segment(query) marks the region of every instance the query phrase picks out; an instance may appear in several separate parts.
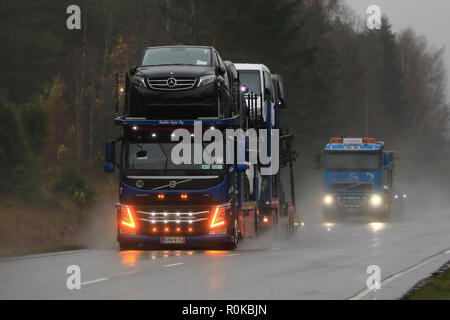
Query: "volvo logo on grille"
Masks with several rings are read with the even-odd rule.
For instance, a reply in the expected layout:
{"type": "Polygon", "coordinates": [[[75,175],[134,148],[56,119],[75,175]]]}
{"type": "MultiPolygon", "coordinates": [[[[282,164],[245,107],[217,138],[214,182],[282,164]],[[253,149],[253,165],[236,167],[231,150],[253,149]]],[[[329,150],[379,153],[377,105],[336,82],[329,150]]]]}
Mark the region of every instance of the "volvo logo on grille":
{"type": "Polygon", "coordinates": [[[144,186],[144,182],[141,180],[137,180],[136,183],[136,187],[140,189],[142,189],[144,186]]]}
{"type": "Polygon", "coordinates": [[[170,181],[169,186],[171,187],[169,188],[173,188],[172,189],[176,187],[177,183],[176,181],[170,181]]]}
{"type": "Polygon", "coordinates": [[[167,81],[167,86],[170,88],[172,88],[176,86],[177,82],[175,78],[169,78],[167,81]]]}

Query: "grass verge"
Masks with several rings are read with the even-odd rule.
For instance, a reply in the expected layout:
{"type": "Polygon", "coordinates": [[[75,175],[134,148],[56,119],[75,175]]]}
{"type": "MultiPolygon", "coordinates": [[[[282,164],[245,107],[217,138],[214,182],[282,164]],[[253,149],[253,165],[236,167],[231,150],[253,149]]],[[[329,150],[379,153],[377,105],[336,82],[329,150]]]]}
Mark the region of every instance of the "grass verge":
{"type": "Polygon", "coordinates": [[[408,292],[402,299],[409,300],[450,300],[450,260],[447,263],[429,277],[421,281],[408,292]]]}

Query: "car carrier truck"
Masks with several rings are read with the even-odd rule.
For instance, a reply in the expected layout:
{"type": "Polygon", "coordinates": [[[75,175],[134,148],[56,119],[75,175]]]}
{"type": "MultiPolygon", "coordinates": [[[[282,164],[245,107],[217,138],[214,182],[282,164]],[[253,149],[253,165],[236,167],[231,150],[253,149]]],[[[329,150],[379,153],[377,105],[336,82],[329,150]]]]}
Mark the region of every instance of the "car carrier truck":
{"type": "Polygon", "coordinates": [[[403,206],[405,195],[396,193],[394,184],[395,170],[394,152],[385,150],[384,142],[378,141],[374,138],[332,138],[321,153],[316,156],[316,168],[323,168],[323,212],[326,222],[335,222],[346,216],[354,215],[380,221],[388,219],[394,214],[401,215],[403,211],[403,206]]]}
{"type": "MultiPolygon", "coordinates": [[[[119,185],[119,201],[116,205],[117,211],[117,239],[122,250],[134,249],[147,244],[172,248],[198,245],[216,249],[222,248],[233,249],[238,245],[239,239],[256,237],[266,221],[288,235],[294,233],[294,224],[299,220],[295,212],[295,204],[283,198],[283,202],[279,201],[280,179],[280,171],[270,179],[275,190],[264,191],[266,201],[270,210],[263,209],[260,201],[263,191],[260,185],[262,164],[248,162],[249,146],[247,138],[242,139],[237,136],[230,137],[226,130],[242,130],[267,128],[266,124],[256,118],[256,97],[245,102],[242,96],[247,88],[239,83],[232,83],[231,88],[235,88],[231,95],[232,101],[231,114],[203,117],[201,113],[194,119],[175,119],[173,115],[168,119],[154,119],[151,113],[135,114],[131,116],[125,112],[114,119],[116,125],[122,127],[122,134],[119,138],[106,142],[105,159],[105,172],[114,172],[116,165],[120,170],[119,185]],[[213,157],[207,150],[208,144],[201,138],[214,131],[219,131],[225,137],[224,144],[231,139],[235,149],[233,163],[226,162],[228,149],[224,146],[221,158],[214,155],[214,162],[205,161],[205,155],[213,157]],[[189,163],[177,163],[172,156],[172,151],[180,145],[177,137],[181,130],[193,143],[189,163]],[[200,162],[195,160],[196,151],[202,154],[203,158],[200,162]],[[253,172],[254,176],[250,181],[246,172],[253,172]],[[121,149],[116,156],[116,145],[121,149]]],[[[291,147],[292,135],[286,134],[280,137],[280,154],[280,167],[291,167],[296,156],[291,147]]],[[[232,63],[226,62],[223,65],[228,81],[239,81],[238,73],[232,63]]],[[[273,107],[278,118],[278,105],[273,107]]],[[[292,176],[288,182],[293,183],[292,176]]],[[[267,110],[271,109],[270,102],[267,110]]],[[[221,105],[216,106],[220,111],[221,105]]]]}

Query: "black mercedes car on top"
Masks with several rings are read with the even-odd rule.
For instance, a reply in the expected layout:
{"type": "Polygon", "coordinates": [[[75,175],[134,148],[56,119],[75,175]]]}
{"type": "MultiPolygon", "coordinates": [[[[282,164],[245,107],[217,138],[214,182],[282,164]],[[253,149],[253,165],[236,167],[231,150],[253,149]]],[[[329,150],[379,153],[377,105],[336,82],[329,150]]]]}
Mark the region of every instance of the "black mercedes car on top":
{"type": "Polygon", "coordinates": [[[232,110],[232,95],[231,91],[232,85],[225,66],[216,49],[208,46],[160,46],[146,48],[143,53],[138,67],[133,67],[127,75],[125,92],[126,96],[126,112],[129,117],[144,117],[148,119],[162,119],[166,120],[179,119],[220,118],[231,116],[232,110]]]}

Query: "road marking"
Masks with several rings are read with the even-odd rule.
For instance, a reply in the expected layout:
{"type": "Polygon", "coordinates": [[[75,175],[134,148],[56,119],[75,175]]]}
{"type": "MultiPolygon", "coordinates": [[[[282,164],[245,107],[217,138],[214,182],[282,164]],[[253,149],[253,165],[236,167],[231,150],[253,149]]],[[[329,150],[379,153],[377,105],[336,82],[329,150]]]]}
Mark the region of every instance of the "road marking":
{"type": "Polygon", "coordinates": [[[238,256],[241,254],[229,254],[224,256],[230,257],[234,256],[238,256]]]}
{"type": "Polygon", "coordinates": [[[180,265],[184,265],[186,263],[183,262],[179,262],[181,263],[177,263],[166,265],[163,266],[165,267],[171,267],[180,265]]]}
{"type": "MultiPolygon", "coordinates": [[[[427,258],[423,260],[417,264],[410,267],[406,269],[392,275],[388,277],[381,282],[381,286],[382,286],[394,280],[399,277],[419,268],[425,265],[431,261],[438,258],[450,253],[450,249],[445,251],[437,254],[433,256],[427,258]]],[[[346,299],[350,300],[359,300],[369,293],[373,291],[372,289],[365,289],[350,297],[346,299]]]]}
{"type": "Polygon", "coordinates": [[[98,279],[84,282],[81,283],[81,285],[87,285],[96,283],[106,281],[110,279],[108,278],[102,278],[98,279]]]}
{"type": "Polygon", "coordinates": [[[90,250],[86,249],[87,250],[75,250],[65,251],[46,253],[36,254],[21,256],[5,258],[0,258],[0,263],[8,262],[12,262],[25,260],[34,259],[47,258],[51,258],[56,257],[54,258],[63,257],[77,255],[87,253],[85,254],[91,253],[95,253],[98,251],[94,250],[90,250]]]}
{"type": "Polygon", "coordinates": [[[267,251],[276,251],[280,249],[281,248],[272,248],[267,251]]]}

